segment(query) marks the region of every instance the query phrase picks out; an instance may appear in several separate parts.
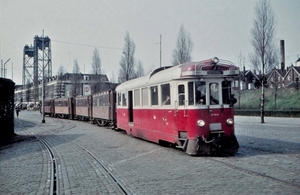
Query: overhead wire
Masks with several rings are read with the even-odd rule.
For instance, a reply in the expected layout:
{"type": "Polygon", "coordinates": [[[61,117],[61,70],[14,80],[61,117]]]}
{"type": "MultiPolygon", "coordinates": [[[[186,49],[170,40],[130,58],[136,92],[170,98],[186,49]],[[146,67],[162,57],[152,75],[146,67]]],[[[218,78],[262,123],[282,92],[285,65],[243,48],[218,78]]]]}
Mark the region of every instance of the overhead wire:
{"type": "Polygon", "coordinates": [[[91,47],[104,49],[117,50],[123,50],[123,48],[109,47],[105,47],[94,45],[85,44],[79,43],[70,42],[57,40],[53,40],[51,41],[65,44],[67,44],[80,46],[87,47],[91,47]]]}

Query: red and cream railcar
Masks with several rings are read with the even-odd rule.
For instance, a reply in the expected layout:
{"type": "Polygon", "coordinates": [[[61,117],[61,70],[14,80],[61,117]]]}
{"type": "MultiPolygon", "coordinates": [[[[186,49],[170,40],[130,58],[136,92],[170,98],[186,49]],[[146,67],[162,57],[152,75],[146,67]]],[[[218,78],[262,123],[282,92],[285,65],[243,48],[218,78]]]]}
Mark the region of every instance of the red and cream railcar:
{"type": "Polygon", "coordinates": [[[159,143],[169,142],[174,144],[190,155],[194,155],[211,154],[217,152],[232,154],[236,153],[239,147],[234,132],[234,116],[233,105],[236,101],[232,94],[233,78],[239,74],[238,68],[228,61],[221,61],[217,58],[212,59],[199,62],[191,62],[171,67],[160,68],[152,72],[150,75],[125,82],[116,88],[117,110],[117,127],[123,129],[129,134],[147,140],[159,143]]]}
{"type": "MultiPolygon", "coordinates": [[[[46,99],[44,102],[44,115],[53,116],[55,111],[54,100],[46,99]]],[[[43,111],[41,110],[41,114],[42,112],[43,111]]],[[[41,107],[41,109],[43,108],[42,107],[42,106],[41,107]]],[[[40,103],[41,106],[42,104],[40,103]]]]}
{"type": "Polygon", "coordinates": [[[93,95],[92,98],[91,118],[91,120],[101,126],[106,125],[110,125],[108,126],[114,127],[116,118],[115,105],[115,90],[109,90],[101,92],[100,92],[93,95]]]}
{"type": "Polygon", "coordinates": [[[74,98],[74,118],[79,119],[77,120],[82,120],[87,121],[85,120],[90,120],[91,115],[92,101],[92,96],[79,96],[74,98]]]}
{"type": "Polygon", "coordinates": [[[54,116],[57,117],[62,118],[66,118],[73,119],[74,107],[73,102],[73,98],[59,98],[54,100],[55,111],[54,116]]]}

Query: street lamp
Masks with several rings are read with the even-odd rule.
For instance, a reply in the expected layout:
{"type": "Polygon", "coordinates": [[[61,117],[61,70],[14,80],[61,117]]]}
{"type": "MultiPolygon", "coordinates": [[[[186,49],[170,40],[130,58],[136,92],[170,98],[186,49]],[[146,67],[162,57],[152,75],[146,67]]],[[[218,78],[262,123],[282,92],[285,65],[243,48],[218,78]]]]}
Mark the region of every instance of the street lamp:
{"type": "Polygon", "coordinates": [[[4,63],[3,74],[3,78],[6,78],[5,74],[6,68],[5,67],[6,63],[10,60],[10,58],[4,63]]]}

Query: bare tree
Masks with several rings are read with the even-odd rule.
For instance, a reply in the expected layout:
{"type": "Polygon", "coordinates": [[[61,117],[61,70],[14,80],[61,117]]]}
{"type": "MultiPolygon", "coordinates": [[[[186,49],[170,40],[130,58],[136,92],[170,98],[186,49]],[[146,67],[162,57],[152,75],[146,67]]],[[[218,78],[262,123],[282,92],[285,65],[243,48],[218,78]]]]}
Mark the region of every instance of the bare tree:
{"type": "Polygon", "coordinates": [[[57,75],[64,75],[66,72],[66,70],[64,66],[62,65],[60,65],[58,71],[57,70],[57,75]]]}
{"type": "Polygon", "coordinates": [[[76,59],[74,60],[73,71],[71,72],[76,73],[80,73],[80,68],[78,64],[78,60],[76,59]]]}
{"type": "Polygon", "coordinates": [[[101,90],[101,72],[102,74],[103,70],[101,70],[101,61],[99,52],[97,48],[95,48],[93,52],[92,61],[92,69],[91,74],[95,74],[96,75],[90,78],[92,78],[92,82],[90,83],[91,91],[94,93],[99,92],[97,91],[101,90]]]}
{"type": "Polygon", "coordinates": [[[111,76],[110,81],[111,83],[115,83],[116,82],[115,78],[115,74],[113,70],[111,76]]]}
{"type": "Polygon", "coordinates": [[[173,58],[172,62],[173,66],[187,62],[190,62],[192,58],[191,57],[191,53],[193,49],[193,42],[192,42],[190,34],[187,32],[186,31],[183,24],[181,24],[178,35],[177,40],[176,47],[173,51],[173,58]]]}
{"type": "Polygon", "coordinates": [[[138,61],[137,65],[136,69],[137,68],[135,77],[137,78],[140,77],[144,76],[145,74],[144,68],[142,63],[139,59],[138,61]]]}
{"type": "Polygon", "coordinates": [[[72,93],[74,97],[81,94],[80,86],[80,82],[81,78],[80,70],[77,59],[74,60],[73,70],[72,72],[74,73],[71,78],[72,86],[72,92],[74,93],[72,93]]]}
{"type": "Polygon", "coordinates": [[[95,74],[99,74],[100,76],[101,72],[101,61],[99,52],[97,48],[95,48],[93,52],[92,63],[92,73],[95,74]]]}
{"type": "Polygon", "coordinates": [[[134,65],[134,61],[135,46],[134,41],[130,38],[129,33],[127,30],[124,40],[126,42],[124,43],[123,52],[124,55],[122,56],[120,61],[119,64],[121,66],[119,70],[118,78],[118,82],[121,83],[125,81],[131,80],[131,79],[135,78],[134,65]]]}
{"type": "MultiPolygon", "coordinates": [[[[241,91],[242,90],[241,87],[241,83],[243,86],[244,82],[245,75],[244,71],[241,71],[239,75],[238,86],[238,106],[239,110],[241,107],[240,107],[241,91]],[[244,80],[241,80],[242,79],[244,80]]],[[[242,54],[242,53],[241,51],[238,57],[238,61],[240,70],[242,70],[244,68],[245,64],[245,58],[242,54]]]]}
{"type": "Polygon", "coordinates": [[[60,66],[57,72],[57,77],[56,92],[58,98],[59,96],[59,98],[65,95],[63,94],[64,90],[63,77],[66,72],[66,70],[63,65],[60,65],[60,66]]]}
{"type": "Polygon", "coordinates": [[[269,0],[260,0],[256,5],[255,10],[255,14],[256,18],[254,20],[254,26],[251,32],[252,34],[252,39],[251,43],[254,48],[254,53],[250,55],[250,60],[256,68],[261,67],[262,75],[261,83],[262,87],[261,100],[261,123],[264,123],[264,103],[265,99],[264,98],[265,94],[264,90],[265,86],[265,72],[273,66],[274,59],[271,59],[276,55],[274,54],[275,50],[274,38],[275,32],[275,17],[269,0]]]}

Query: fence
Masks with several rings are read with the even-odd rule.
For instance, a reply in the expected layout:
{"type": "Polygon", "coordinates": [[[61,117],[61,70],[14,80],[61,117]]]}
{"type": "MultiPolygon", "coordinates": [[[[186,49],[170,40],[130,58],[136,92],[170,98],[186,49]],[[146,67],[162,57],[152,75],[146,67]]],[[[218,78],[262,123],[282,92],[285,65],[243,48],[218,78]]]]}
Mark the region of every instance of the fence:
{"type": "MultiPolygon", "coordinates": [[[[300,117],[300,110],[290,110],[282,111],[266,110],[264,111],[265,115],[265,116],[276,117],[300,117]]],[[[261,115],[261,111],[259,110],[241,110],[235,109],[235,115],[250,116],[259,116],[261,115]]]]}

